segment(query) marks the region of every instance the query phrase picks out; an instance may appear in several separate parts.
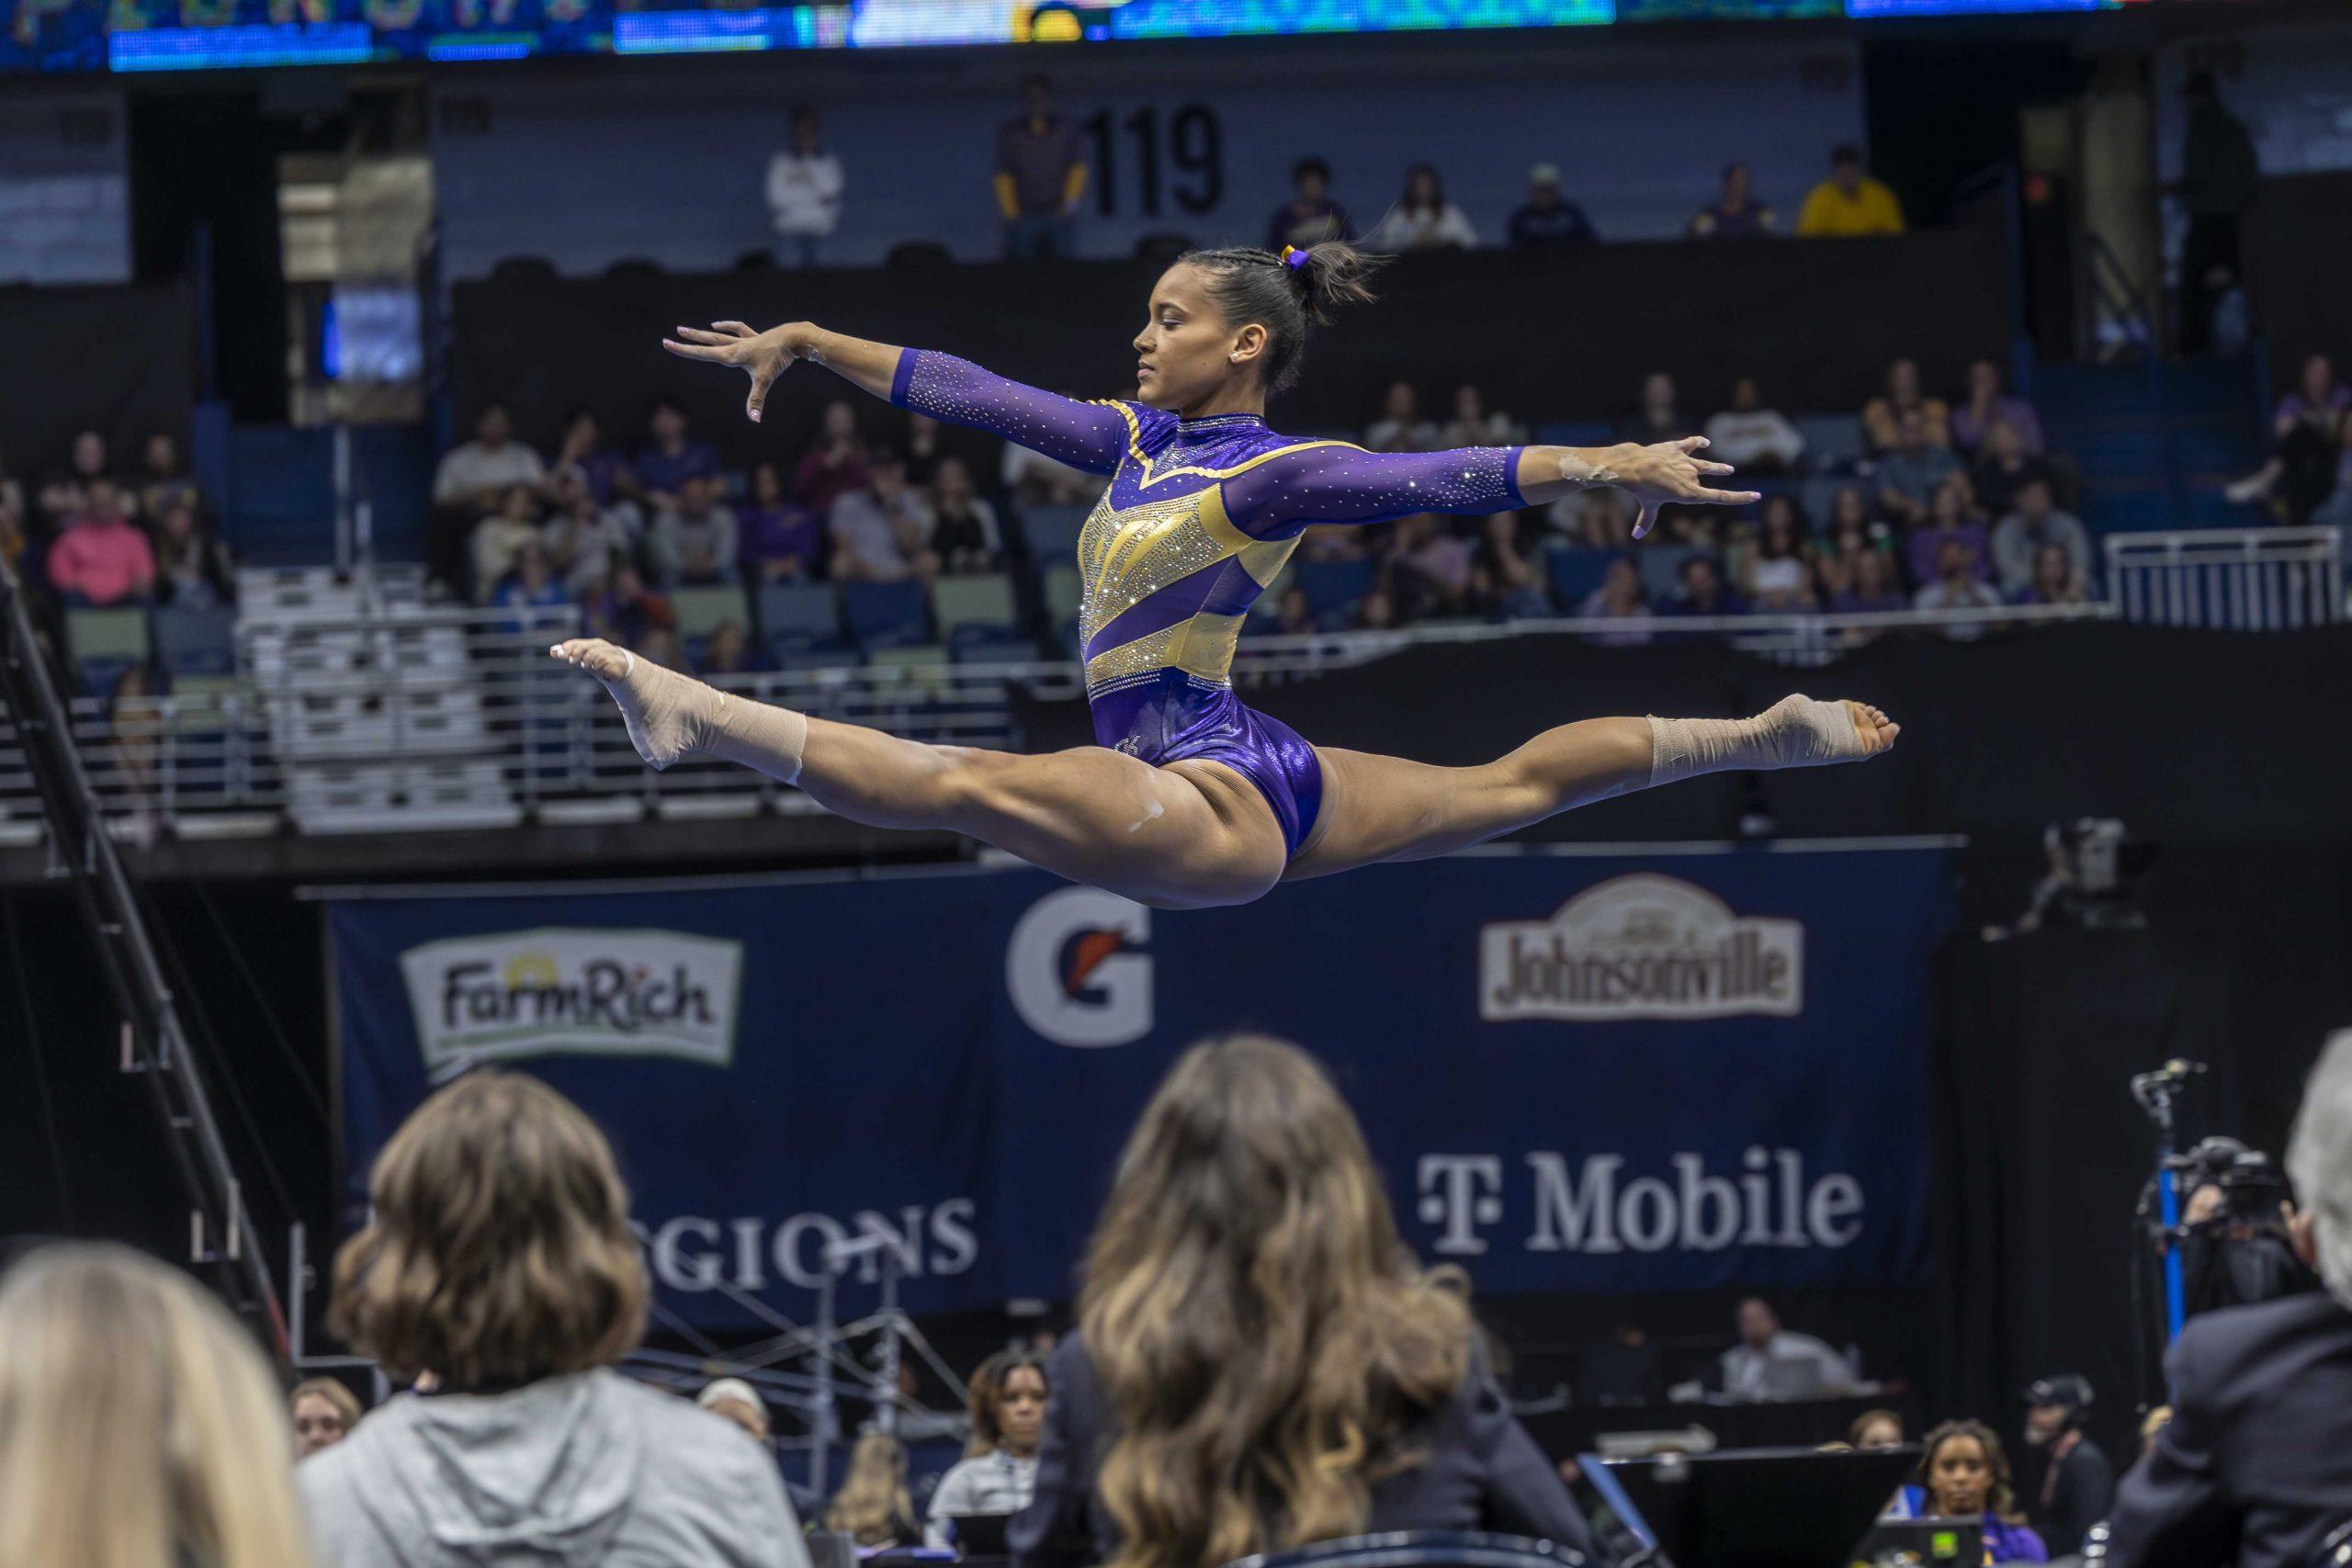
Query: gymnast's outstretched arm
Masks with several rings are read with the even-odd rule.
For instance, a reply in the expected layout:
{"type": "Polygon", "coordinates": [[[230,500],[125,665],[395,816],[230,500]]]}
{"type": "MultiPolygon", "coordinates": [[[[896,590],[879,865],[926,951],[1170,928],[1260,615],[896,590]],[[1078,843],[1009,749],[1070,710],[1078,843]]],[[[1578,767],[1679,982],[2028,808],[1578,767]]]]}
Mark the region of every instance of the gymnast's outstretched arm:
{"type": "Polygon", "coordinates": [[[1733,471],[1730,466],[1694,457],[1708,444],[1702,436],[1650,446],[1469,447],[1423,453],[1374,453],[1337,441],[1306,444],[1276,455],[1221,481],[1226,513],[1241,531],[1261,538],[1283,537],[1317,523],[1373,524],[1422,512],[1490,513],[1545,502],[1577,490],[1614,484],[1631,491],[1640,508],[1634,536],[1645,535],[1656,507],[1664,502],[1739,505],[1755,502],[1758,492],[1714,491],[1704,481],[1733,471]]]}
{"type": "Polygon", "coordinates": [[[1081,470],[1106,475],[1115,471],[1129,442],[1129,420],[1113,404],[1075,400],[1010,380],[953,355],[875,343],[797,321],[759,333],[740,321],[719,321],[707,330],[679,327],[680,339],[664,339],[664,347],[675,355],[744,368],[752,379],[746,413],[757,423],[769,388],[792,362],[800,358],[823,366],[877,398],[945,422],[978,428],[1081,470]]]}

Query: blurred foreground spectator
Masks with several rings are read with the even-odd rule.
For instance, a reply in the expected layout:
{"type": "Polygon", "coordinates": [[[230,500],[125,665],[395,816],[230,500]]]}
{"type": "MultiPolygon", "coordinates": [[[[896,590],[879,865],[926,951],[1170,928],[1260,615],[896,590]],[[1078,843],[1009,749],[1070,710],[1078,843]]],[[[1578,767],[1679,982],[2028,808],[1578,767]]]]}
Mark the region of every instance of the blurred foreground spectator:
{"type": "Polygon", "coordinates": [[[1014,261],[1048,260],[1075,254],[1075,217],[1088,177],[1081,134],[1076,125],[1053,108],[1050,85],[1044,75],[1032,73],[1020,83],[1021,113],[1000,128],[994,185],[997,200],[1005,222],[1005,259],[1014,261]]]}
{"type": "Polygon", "coordinates": [[[1695,214],[1689,226],[1689,236],[1697,239],[1742,239],[1768,235],[1777,231],[1778,220],[1772,209],[1753,197],[1750,167],[1743,161],[1728,164],[1722,175],[1722,191],[1716,201],[1695,214]]]}
{"type": "Polygon", "coordinates": [[[1329,197],[1330,173],[1329,165],[1320,157],[1301,158],[1293,170],[1294,193],[1292,198],[1275,210],[1269,223],[1267,247],[1279,254],[1285,244],[1305,250],[1323,242],[1350,239],[1352,231],[1347,212],[1329,197]]]}
{"type": "Polygon", "coordinates": [[[790,145],[771,157],[764,188],[776,238],[776,259],[781,265],[805,268],[820,265],[824,244],[837,231],[842,211],[845,180],[837,156],[822,147],[820,120],[812,107],[795,107],[790,118],[790,145]]]}
{"type": "Polygon", "coordinates": [[[288,1411],[295,1436],[298,1457],[307,1457],[342,1440],[356,1426],[363,1413],[357,1399],[344,1383],[333,1378],[320,1377],[299,1382],[288,1396],[288,1411]]]}
{"type": "Polygon", "coordinates": [[[1799,237],[1855,237],[1905,232],[1905,222],[1899,203],[1890,188],[1866,174],[1860,151],[1853,145],[1840,145],[1831,151],[1831,175],[1808,194],[1794,231],[1799,237]]]}
{"type": "Polygon", "coordinates": [[[1507,243],[1516,250],[1538,250],[1596,243],[1600,238],[1582,208],[1562,195],[1558,165],[1543,162],[1531,168],[1528,199],[1508,219],[1507,243]]]}
{"type": "Polygon", "coordinates": [[[1435,166],[1420,162],[1408,171],[1403,193],[1365,241],[1367,249],[1390,254],[1452,248],[1475,248],[1478,243],[1476,232],[1461,209],[1446,197],[1435,166]]]}

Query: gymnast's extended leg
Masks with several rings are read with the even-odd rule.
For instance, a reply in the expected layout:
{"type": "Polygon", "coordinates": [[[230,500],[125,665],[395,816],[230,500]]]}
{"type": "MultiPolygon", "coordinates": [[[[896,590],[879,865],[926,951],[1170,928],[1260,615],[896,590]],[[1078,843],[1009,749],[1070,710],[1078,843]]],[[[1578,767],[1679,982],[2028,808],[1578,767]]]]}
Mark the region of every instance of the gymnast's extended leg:
{"type": "Polygon", "coordinates": [[[1384,862],[1429,858],[1476,844],[1581,805],[1704,773],[1814,765],[1867,758],[1891,747],[1900,728],[1872,706],[1790,696],[1755,718],[1738,720],[1601,717],[1552,728],[1495,762],[1465,768],[1440,767],[1377,754],[1318,747],[1327,777],[1321,819],[1284,879],[1317,876],[1384,862]]]}
{"type": "Polygon", "coordinates": [[[616,699],[639,756],[658,769],[694,754],[739,762],[797,786],[835,814],[878,828],[954,829],[1058,874],[1158,907],[1188,908],[1246,902],[1262,894],[1281,877],[1285,848],[1280,827],[1261,795],[1239,775],[1216,762],[1188,761],[1156,767],[1100,746],[1035,756],[926,744],[736,697],[595,639],[574,639],[551,651],[597,676],[616,699]]]}

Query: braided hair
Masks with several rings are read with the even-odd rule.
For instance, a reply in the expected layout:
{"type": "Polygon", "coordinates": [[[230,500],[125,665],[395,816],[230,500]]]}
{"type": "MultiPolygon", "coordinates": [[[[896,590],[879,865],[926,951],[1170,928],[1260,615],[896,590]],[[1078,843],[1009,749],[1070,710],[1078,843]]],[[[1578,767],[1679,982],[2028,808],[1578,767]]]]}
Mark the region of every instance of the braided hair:
{"type": "Polygon", "coordinates": [[[1310,326],[1329,324],[1341,308],[1371,302],[1374,297],[1366,280],[1385,261],[1341,241],[1329,241],[1289,254],[1254,246],[1187,251],[1178,259],[1204,274],[1208,296],[1229,323],[1261,323],[1269,336],[1262,362],[1267,391],[1284,391],[1296,382],[1310,326]]]}

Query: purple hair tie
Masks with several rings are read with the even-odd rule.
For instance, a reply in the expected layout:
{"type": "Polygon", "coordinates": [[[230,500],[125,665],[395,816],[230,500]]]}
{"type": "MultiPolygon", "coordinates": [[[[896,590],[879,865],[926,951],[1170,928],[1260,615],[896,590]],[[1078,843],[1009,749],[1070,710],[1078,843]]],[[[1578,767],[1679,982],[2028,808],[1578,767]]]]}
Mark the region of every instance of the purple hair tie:
{"type": "Polygon", "coordinates": [[[1310,259],[1308,251],[1284,244],[1282,259],[1283,265],[1294,271],[1303,268],[1310,259]]]}

